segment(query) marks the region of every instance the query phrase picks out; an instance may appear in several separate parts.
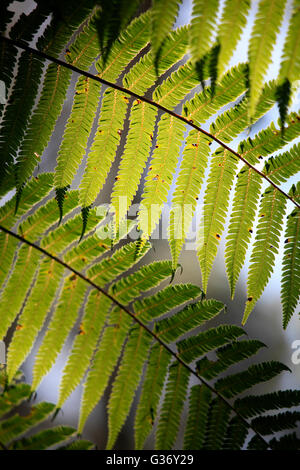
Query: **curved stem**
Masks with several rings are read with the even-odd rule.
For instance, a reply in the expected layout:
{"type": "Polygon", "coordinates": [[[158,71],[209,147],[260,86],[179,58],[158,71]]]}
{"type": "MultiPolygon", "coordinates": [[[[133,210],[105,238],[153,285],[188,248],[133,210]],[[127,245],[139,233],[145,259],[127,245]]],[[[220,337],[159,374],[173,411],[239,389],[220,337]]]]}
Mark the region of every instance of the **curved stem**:
{"type": "Polygon", "coordinates": [[[173,357],[205,386],[231,409],[235,413],[248,429],[251,429],[259,438],[268,449],[270,445],[263,437],[234,407],[231,403],[224,398],[212,385],[200,376],[197,372],[178,356],[178,354],[174,351],[159,337],[132,312],[127,306],[122,304],[104,289],[96,284],[82,273],[71,266],[56,256],[50,253],[38,245],[26,239],[20,235],[0,225],[0,230],[37,250],[73,273],[97,290],[110,300],[127,314],[146,331],[157,342],[173,357]]]}
{"type": "Polygon", "coordinates": [[[69,69],[79,74],[87,77],[122,92],[146,103],[172,116],[188,125],[217,143],[225,149],[230,152],[246,164],[250,168],[258,174],[277,190],[283,194],[288,199],[297,207],[300,208],[300,204],[296,201],[287,193],[279,187],[263,173],[250,163],[241,155],[212,134],[191,122],[186,118],[163,106],[155,102],[132,91],[101,78],[78,68],[59,59],[53,57],[29,46],[21,41],[15,40],[1,36],[0,39],[5,41],[30,53],[69,69]]]}

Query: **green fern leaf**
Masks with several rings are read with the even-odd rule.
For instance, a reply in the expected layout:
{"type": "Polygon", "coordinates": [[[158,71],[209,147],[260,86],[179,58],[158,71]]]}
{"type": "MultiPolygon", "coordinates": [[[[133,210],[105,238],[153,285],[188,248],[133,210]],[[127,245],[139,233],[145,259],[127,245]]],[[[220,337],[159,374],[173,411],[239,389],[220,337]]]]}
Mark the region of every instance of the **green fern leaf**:
{"type": "Polygon", "coordinates": [[[178,353],[179,357],[187,363],[190,363],[202,355],[206,353],[230,342],[245,334],[244,330],[239,327],[232,325],[222,325],[218,327],[209,329],[204,332],[198,334],[187,339],[182,340],[177,343],[178,353]]]}
{"type": "Polygon", "coordinates": [[[83,394],[78,427],[78,431],[82,432],[83,428],[88,417],[91,412],[101,398],[103,393],[106,388],[109,378],[116,365],[121,353],[122,347],[132,322],[131,318],[122,310],[117,307],[113,309],[107,322],[108,325],[104,332],[100,343],[84,385],[84,390],[83,394]]]}
{"type": "Polygon", "coordinates": [[[265,345],[259,341],[255,340],[244,340],[242,341],[234,342],[225,346],[221,348],[216,351],[217,359],[216,361],[210,360],[205,356],[204,358],[197,362],[197,371],[200,376],[210,380],[211,379],[216,377],[222,372],[228,369],[232,365],[256,354],[260,348],[265,347],[265,345]]]}
{"type": "Polygon", "coordinates": [[[275,157],[271,156],[267,161],[264,166],[263,173],[276,184],[279,184],[286,181],[289,178],[297,173],[299,168],[300,158],[299,156],[300,146],[299,144],[295,144],[292,148],[282,154],[276,155],[275,157]]]}
{"type": "Polygon", "coordinates": [[[153,54],[150,52],[141,58],[137,64],[135,64],[124,78],[123,82],[125,87],[138,94],[142,95],[151,87],[155,84],[157,77],[161,75],[165,72],[183,57],[187,51],[188,43],[188,28],[184,26],[173,31],[168,35],[161,48],[159,62],[156,69],[153,59],[153,54]]]}
{"type": "Polygon", "coordinates": [[[110,290],[115,299],[125,304],[129,303],[132,299],[137,297],[162,281],[171,275],[171,261],[157,261],[151,264],[143,266],[136,272],[119,280],[111,286],[110,290]]]}
{"type": "Polygon", "coordinates": [[[246,64],[239,64],[238,66],[234,67],[228,71],[216,86],[214,90],[210,87],[205,87],[201,93],[195,95],[191,100],[184,104],[183,111],[184,116],[189,120],[198,125],[204,122],[226,104],[235,100],[246,91],[246,76],[247,68],[246,64]]]}
{"type": "Polygon", "coordinates": [[[193,216],[196,208],[198,196],[201,186],[207,164],[208,156],[210,152],[209,141],[199,132],[192,130],[189,134],[187,138],[182,160],[180,170],[172,200],[172,208],[170,212],[169,237],[169,243],[172,256],[172,260],[173,270],[177,265],[179,256],[192,221],[193,216]]]}
{"type": "Polygon", "coordinates": [[[245,260],[247,248],[250,242],[251,236],[253,232],[253,220],[254,220],[262,182],[260,176],[253,170],[245,165],[238,174],[238,180],[236,185],[231,216],[229,224],[225,253],[226,270],[232,297],[234,297],[236,284],[238,280],[240,272],[245,260]]]}
{"type": "MultiPolygon", "coordinates": [[[[229,142],[247,128],[249,124],[248,115],[248,106],[249,100],[246,95],[239,103],[218,117],[210,126],[210,132],[219,139],[224,142],[229,142]]],[[[274,81],[267,83],[264,87],[257,105],[253,120],[254,123],[274,106],[276,99],[276,85],[274,81]]]]}
{"type": "Polygon", "coordinates": [[[250,0],[226,0],[223,11],[221,21],[218,32],[218,38],[220,42],[220,51],[218,61],[218,75],[222,76],[231,58],[241,36],[245,26],[250,6],[250,0]]]}
{"type": "Polygon", "coordinates": [[[130,127],[127,138],[126,144],[116,180],[111,197],[111,204],[116,213],[116,217],[117,221],[121,221],[125,216],[137,191],[141,176],[145,166],[151,147],[151,138],[154,127],[157,112],[156,108],[150,106],[143,102],[136,100],[132,107],[130,118],[130,127]]]}
{"type": "Polygon", "coordinates": [[[227,430],[223,446],[223,450],[239,450],[243,449],[245,441],[247,437],[249,431],[245,424],[238,416],[234,416],[230,421],[227,430]]]}
{"type": "Polygon", "coordinates": [[[172,309],[188,301],[196,298],[200,295],[201,291],[197,286],[190,284],[177,284],[179,285],[169,286],[161,290],[157,293],[153,295],[137,301],[134,304],[134,308],[135,316],[144,322],[148,322],[157,317],[162,315],[172,309]]]}
{"type": "Polygon", "coordinates": [[[141,202],[141,208],[139,212],[139,226],[142,232],[143,239],[147,240],[154,230],[159,221],[164,203],[167,202],[167,197],[177,165],[179,149],[182,141],[185,129],[185,125],[180,121],[177,122],[173,116],[164,115],[158,125],[158,132],[157,145],[155,149],[150,163],[150,167],[146,178],[144,190],[141,202]]]}
{"type": "Polygon", "coordinates": [[[252,120],[255,112],[255,108],[262,90],[263,81],[272,57],[272,50],[273,50],[283,17],[285,5],[285,0],[278,1],[274,0],[269,1],[265,0],[262,0],[259,4],[256,18],[249,45],[249,73],[250,89],[249,112],[249,116],[252,120]]]}
{"type": "Polygon", "coordinates": [[[299,245],[300,227],[300,210],[296,208],[287,218],[287,226],[285,234],[285,246],[283,260],[281,288],[281,298],[283,309],[283,327],[286,328],[299,300],[300,290],[300,249],[299,245]]]}
{"type": "Polygon", "coordinates": [[[49,448],[56,445],[61,444],[70,439],[75,433],[74,428],[66,426],[60,426],[54,428],[41,431],[30,437],[21,439],[14,443],[12,447],[13,450],[45,450],[49,448]]]}
{"type": "Polygon", "coordinates": [[[215,384],[215,389],[223,395],[224,397],[229,398],[241,393],[259,383],[267,381],[278,375],[280,373],[284,371],[291,371],[288,367],[279,362],[273,361],[252,365],[245,371],[234,374],[218,380],[215,384]]]}
{"type": "Polygon", "coordinates": [[[48,403],[41,403],[32,408],[30,414],[26,416],[22,416],[21,420],[19,415],[16,415],[0,423],[0,441],[6,445],[15,439],[21,436],[47,418],[53,410],[55,405],[48,403]]]}
{"type": "Polygon", "coordinates": [[[154,60],[158,64],[161,48],[168,34],[171,30],[178,13],[178,11],[180,0],[154,0],[151,10],[152,31],[151,38],[151,46],[154,56],[154,60]]]}
{"type": "Polygon", "coordinates": [[[189,412],[184,438],[184,450],[199,450],[203,448],[205,436],[205,430],[207,426],[208,416],[212,393],[205,385],[195,385],[190,389],[189,406],[189,412]]]}
{"type": "Polygon", "coordinates": [[[160,416],[156,433],[155,448],[167,450],[171,449],[176,439],[179,428],[181,415],[187,391],[190,374],[189,370],[179,363],[173,362],[170,367],[168,381],[166,387],[166,392],[160,413],[160,416]]]}
{"type": "Polygon", "coordinates": [[[211,169],[208,179],[208,183],[204,199],[204,212],[198,240],[198,248],[197,252],[199,260],[202,276],[202,282],[205,293],[207,289],[208,280],[215,256],[216,256],[218,244],[221,238],[223,230],[229,201],[230,191],[238,163],[238,158],[226,150],[218,149],[212,158],[211,169]]]}
{"type": "Polygon", "coordinates": [[[236,399],[234,405],[237,411],[245,417],[245,418],[249,418],[263,413],[267,411],[274,410],[278,410],[282,408],[289,408],[300,404],[300,390],[283,390],[285,391],[274,392],[262,395],[259,395],[259,401],[257,395],[248,396],[241,398],[236,399]]]}
{"type": "Polygon", "coordinates": [[[57,404],[57,408],[61,408],[68,397],[80,382],[89,365],[91,358],[96,347],[97,342],[108,312],[111,306],[111,301],[97,291],[92,291],[88,297],[83,317],[81,321],[79,334],[76,337],[70,354],[67,362],[64,368],[62,378],[60,385],[60,391],[57,404]]]}
{"type": "Polygon", "coordinates": [[[53,315],[47,331],[43,339],[43,341],[35,357],[35,361],[33,371],[32,390],[36,390],[44,376],[49,372],[66,340],[67,337],[76,320],[79,309],[83,300],[86,287],[84,281],[75,275],[72,275],[67,277],[64,283],[56,309],[53,315]]]}
{"type": "Polygon", "coordinates": [[[222,312],[224,305],[222,302],[212,299],[207,300],[202,300],[188,305],[178,312],[169,317],[163,319],[156,322],[154,328],[154,333],[164,341],[168,343],[172,342],[184,334],[203,324],[222,312]]]}
{"type": "Polygon", "coordinates": [[[22,305],[27,291],[31,285],[39,258],[39,253],[31,247],[25,245],[20,248],[14,269],[7,283],[5,291],[2,292],[1,299],[1,310],[0,333],[0,338],[3,339],[6,334],[8,329],[14,320],[22,305]]]}
{"type": "Polygon", "coordinates": [[[193,6],[190,35],[190,49],[192,57],[196,64],[197,65],[212,45],[213,35],[215,28],[215,16],[219,6],[219,0],[213,0],[209,2],[201,0],[194,0],[193,6]]]}
{"type": "Polygon", "coordinates": [[[255,429],[263,435],[267,435],[271,434],[288,429],[292,429],[298,426],[297,424],[300,420],[300,413],[295,411],[293,412],[285,411],[287,412],[277,414],[272,416],[261,416],[253,419],[251,424],[253,425],[255,429]]]}
{"type": "Polygon", "coordinates": [[[299,9],[300,5],[298,0],[293,1],[293,9],[288,32],[284,46],[283,53],[279,75],[279,80],[278,93],[279,97],[278,101],[282,125],[284,124],[286,111],[290,101],[291,85],[298,79],[300,71],[300,62],[299,58],[300,50],[299,40],[300,18],[299,9]]]}
{"type": "Polygon", "coordinates": [[[1,419],[5,415],[14,407],[14,408],[21,404],[23,401],[27,399],[30,394],[30,385],[26,384],[21,384],[17,387],[8,388],[1,394],[0,399],[0,415],[1,419]]]}
{"type": "MultiPolygon", "coordinates": [[[[132,322],[131,318],[123,311],[119,308],[114,307],[107,321],[107,327],[104,332],[100,342],[98,351],[96,353],[85,383],[79,422],[78,428],[81,432],[88,416],[101,397],[107,385],[108,380],[115,366],[120,355],[122,346],[132,322]]],[[[135,273],[123,278],[111,285],[109,292],[115,298],[124,303],[132,301],[139,293],[142,287],[144,292],[156,286],[164,279],[170,275],[169,268],[170,263],[166,262],[158,262],[148,266],[144,266],[135,273]],[[153,270],[155,265],[156,271],[155,275],[149,275],[153,270]]]]}
{"type": "Polygon", "coordinates": [[[230,417],[231,411],[227,404],[224,401],[217,397],[212,402],[210,408],[208,417],[208,421],[206,431],[206,436],[204,444],[204,450],[218,450],[222,449],[228,426],[230,417]]]}
{"type": "Polygon", "coordinates": [[[71,114],[66,127],[61,145],[58,154],[57,164],[54,182],[55,186],[58,190],[71,185],[81,160],[85,153],[88,139],[92,126],[97,108],[100,94],[101,87],[99,83],[83,76],[80,76],[75,87],[75,95],[71,114]]]}
{"type": "Polygon", "coordinates": [[[275,255],[278,251],[279,244],[279,240],[285,207],[286,199],[276,188],[270,187],[264,192],[259,209],[259,220],[257,228],[257,232],[253,249],[250,260],[250,264],[247,285],[247,300],[243,318],[243,325],[246,322],[257,301],[261,295],[273,270],[275,255]]]}
{"type": "MultiPolygon", "coordinates": [[[[87,207],[93,203],[98,193],[102,188],[113,160],[118,145],[120,140],[120,136],[125,118],[128,98],[122,97],[117,90],[108,89],[104,94],[98,126],[91,149],[89,153],[87,165],[80,187],[80,202],[83,207],[87,207]]],[[[145,14],[134,20],[113,46],[110,51],[105,62],[103,57],[96,63],[96,67],[101,77],[111,81],[115,81],[122,70],[146,44],[149,38],[150,31],[149,20],[149,15],[145,14]]]]}
{"type": "Polygon", "coordinates": [[[140,379],[144,363],[147,357],[152,338],[141,326],[134,326],[131,331],[121,363],[118,372],[117,376],[114,382],[108,406],[108,412],[109,434],[106,448],[111,450],[129,412],[134,395],[140,379]]]}
{"type": "Polygon", "coordinates": [[[145,441],[148,435],[152,430],[157,413],[159,403],[168,369],[169,364],[171,360],[171,355],[166,351],[164,347],[156,343],[151,349],[141,393],[135,417],[135,445],[136,449],[142,449],[145,441]]]}
{"type": "Polygon", "coordinates": [[[10,382],[21,365],[32,349],[33,343],[42,327],[61,278],[63,271],[62,266],[56,264],[53,260],[46,258],[40,265],[33,289],[23,311],[18,319],[18,328],[15,332],[12,340],[9,346],[7,357],[7,367],[8,381],[10,382]]]}
{"type": "Polygon", "coordinates": [[[298,114],[293,112],[289,114],[286,120],[287,124],[283,134],[277,129],[274,123],[273,123],[267,128],[259,132],[254,139],[248,138],[247,140],[240,142],[238,151],[249,163],[256,163],[258,156],[268,156],[274,152],[282,148],[284,145],[298,137],[300,132],[300,119],[298,114]]]}

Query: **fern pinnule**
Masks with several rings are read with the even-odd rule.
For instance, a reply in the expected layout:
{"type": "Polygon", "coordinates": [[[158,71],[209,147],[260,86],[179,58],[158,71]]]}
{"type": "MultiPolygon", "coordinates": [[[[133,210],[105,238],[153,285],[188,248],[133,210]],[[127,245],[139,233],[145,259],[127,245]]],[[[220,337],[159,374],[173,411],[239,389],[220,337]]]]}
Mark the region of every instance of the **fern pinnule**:
{"type": "Polygon", "coordinates": [[[273,270],[275,254],[278,252],[279,244],[279,240],[285,207],[286,200],[278,190],[272,187],[268,187],[264,193],[260,204],[258,216],[259,220],[254,245],[251,256],[247,285],[247,299],[243,318],[242,322],[245,323],[253,309],[255,304],[261,295],[266,285],[273,270]]]}

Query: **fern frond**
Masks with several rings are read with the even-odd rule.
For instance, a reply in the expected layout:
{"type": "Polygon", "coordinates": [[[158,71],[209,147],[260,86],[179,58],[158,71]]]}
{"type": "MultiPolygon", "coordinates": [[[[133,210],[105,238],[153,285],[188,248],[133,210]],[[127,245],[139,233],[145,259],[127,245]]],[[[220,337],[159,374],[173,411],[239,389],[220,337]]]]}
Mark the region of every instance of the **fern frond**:
{"type": "Polygon", "coordinates": [[[244,416],[245,418],[249,418],[254,416],[259,415],[267,411],[274,410],[278,410],[282,408],[290,408],[294,406],[298,406],[300,403],[300,390],[285,390],[283,391],[274,392],[262,395],[259,395],[259,400],[256,395],[249,395],[243,398],[236,399],[234,405],[238,412],[244,416]]]}
{"type": "Polygon", "coordinates": [[[16,317],[16,312],[19,312],[25,298],[26,293],[29,288],[34,277],[34,275],[39,258],[39,253],[31,247],[26,246],[22,246],[19,251],[14,269],[1,296],[1,311],[0,334],[2,340],[5,336],[8,329],[16,317]]]}
{"type": "Polygon", "coordinates": [[[134,311],[136,316],[143,322],[148,322],[157,317],[182,304],[196,298],[201,294],[201,290],[197,286],[190,284],[177,284],[179,285],[169,286],[161,290],[157,293],[153,295],[137,301],[134,304],[134,311]]]}
{"type": "Polygon", "coordinates": [[[197,204],[197,200],[201,187],[202,182],[207,164],[208,156],[210,152],[209,141],[199,132],[192,130],[187,137],[186,144],[184,150],[179,174],[177,179],[176,186],[173,196],[172,203],[172,208],[170,212],[169,235],[169,244],[172,257],[173,270],[177,265],[179,256],[192,221],[197,204]]]}
{"type": "Polygon", "coordinates": [[[153,132],[157,111],[154,107],[150,106],[143,102],[136,100],[132,106],[130,118],[130,127],[127,138],[126,144],[116,180],[111,196],[111,203],[116,215],[117,223],[124,218],[128,210],[137,191],[142,173],[145,167],[152,143],[151,137],[153,132]]]}
{"type": "Polygon", "coordinates": [[[216,328],[212,328],[186,339],[177,342],[178,353],[179,357],[187,363],[191,363],[200,356],[206,353],[230,342],[245,334],[244,330],[234,325],[222,325],[216,328]]]}
{"type": "Polygon", "coordinates": [[[55,445],[61,444],[70,439],[75,433],[75,429],[67,426],[60,426],[51,429],[47,429],[35,434],[35,435],[28,438],[22,438],[12,445],[12,450],[45,450],[55,445]]]}
{"type": "Polygon", "coordinates": [[[242,34],[242,32],[245,26],[250,6],[250,0],[226,0],[224,7],[218,32],[218,37],[220,44],[220,51],[218,59],[218,76],[222,76],[227,67],[233,53],[242,34]]]}
{"type": "Polygon", "coordinates": [[[152,430],[157,414],[158,407],[168,369],[169,364],[171,360],[171,355],[166,351],[164,347],[156,343],[151,349],[141,393],[135,417],[135,445],[136,449],[142,449],[145,441],[148,435],[152,430]]]}
{"type": "Polygon", "coordinates": [[[300,62],[299,58],[300,54],[299,31],[300,27],[300,14],[299,9],[300,5],[298,0],[294,0],[292,7],[293,9],[289,25],[289,28],[285,42],[283,52],[279,74],[278,99],[282,125],[285,123],[285,113],[290,101],[291,86],[294,81],[298,80],[300,71],[300,62]]]}
{"type": "Polygon", "coordinates": [[[161,119],[158,125],[158,131],[157,146],[154,150],[149,169],[145,182],[144,191],[141,200],[141,208],[139,212],[139,225],[143,239],[147,240],[154,230],[159,221],[164,203],[167,202],[167,197],[177,165],[179,149],[184,135],[185,127],[184,123],[175,121],[174,116],[164,115],[161,119]]]}
{"type": "Polygon", "coordinates": [[[108,406],[108,421],[109,431],[108,440],[106,448],[111,450],[130,410],[131,404],[133,400],[135,392],[140,380],[144,363],[148,355],[149,348],[153,338],[141,326],[135,326],[131,329],[129,337],[121,363],[119,367],[117,376],[114,382],[108,406]]]}
{"type": "Polygon", "coordinates": [[[151,10],[151,23],[152,27],[151,40],[151,48],[153,52],[155,62],[158,63],[160,54],[161,48],[163,44],[166,39],[167,35],[171,30],[177,16],[179,7],[180,0],[154,0],[151,10]]]}
{"type": "Polygon", "coordinates": [[[300,120],[299,113],[292,112],[288,115],[286,121],[287,121],[283,134],[276,127],[274,123],[271,123],[269,127],[259,132],[253,139],[249,138],[241,142],[240,141],[238,152],[249,162],[256,162],[259,156],[267,156],[280,149],[286,144],[292,141],[298,137],[300,132],[300,120]]]}
{"type": "MultiPolygon", "coordinates": [[[[108,89],[104,94],[102,103],[101,112],[98,122],[98,126],[88,158],[86,169],[80,187],[80,202],[83,207],[87,207],[94,202],[98,193],[102,188],[115,155],[116,150],[119,143],[127,108],[127,97],[122,97],[116,90],[108,89]]],[[[105,61],[100,58],[96,65],[99,75],[104,78],[111,81],[115,81],[122,70],[146,44],[149,38],[150,31],[149,18],[149,14],[145,14],[134,20],[112,47],[105,61]]]]}
{"type": "Polygon", "coordinates": [[[212,0],[208,2],[201,0],[194,0],[193,5],[190,33],[190,51],[193,59],[197,66],[205,54],[210,48],[212,44],[214,31],[216,26],[215,21],[215,16],[219,6],[219,0],[212,0]]]}
{"type": "Polygon", "coordinates": [[[104,93],[102,107],[97,129],[91,149],[89,153],[87,165],[85,172],[80,185],[80,202],[83,207],[87,207],[94,202],[98,193],[102,188],[114,158],[116,150],[120,140],[120,134],[123,127],[127,106],[127,97],[121,97],[117,90],[109,89],[104,93]]]}
{"type": "Polygon", "coordinates": [[[9,346],[7,357],[7,367],[8,381],[10,382],[21,365],[30,352],[37,336],[43,325],[63,272],[62,266],[55,264],[53,260],[44,259],[39,268],[33,289],[23,311],[18,319],[18,329],[16,330],[9,346]]]}
{"type": "MultiPolygon", "coordinates": [[[[47,69],[39,102],[32,115],[17,158],[16,175],[16,185],[20,192],[23,184],[27,182],[47,145],[62,107],[70,81],[71,75],[70,70],[54,64],[50,64],[47,69]]],[[[50,32],[47,38],[48,29],[45,35],[43,51],[51,55],[57,56],[75,31],[90,12],[93,6],[91,1],[84,1],[79,4],[79,8],[74,8],[69,1],[64,5],[62,14],[65,14],[62,24],[50,32]],[[54,36],[51,35],[55,32],[54,36]]],[[[97,37],[95,30],[90,34],[94,36],[94,41],[90,41],[86,42],[87,30],[86,28],[77,37],[70,52],[73,64],[86,70],[90,65],[89,59],[91,55],[96,54],[95,41],[97,37]]]]}
{"type": "Polygon", "coordinates": [[[20,191],[22,186],[28,179],[31,175],[44,150],[47,145],[55,124],[57,118],[62,108],[63,101],[64,101],[71,76],[71,71],[55,64],[50,64],[47,70],[39,103],[32,116],[27,129],[27,133],[24,137],[17,159],[16,168],[16,186],[20,191]]]}
{"type": "Polygon", "coordinates": [[[254,246],[251,254],[249,271],[247,283],[247,299],[243,319],[243,324],[246,322],[257,301],[261,295],[273,270],[275,255],[278,251],[279,245],[279,241],[286,201],[283,195],[275,188],[270,187],[264,192],[259,209],[259,218],[254,246]]]}
{"type": "MultiPolygon", "coordinates": [[[[172,109],[185,98],[187,94],[200,84],[194,66],[190,60],[184,64],[179,66],[177,70],[176,70],[154,89],[153,100],[166,108],[172,109]]],[[[206,80],[209,76],[209,71],[207,65],[204,72],[206,80]]]]}
{"type": "Polygon", "coordinates": [[[249,116],[251,120],[255,112],[255,108],[262,90],[263,81],[272,57],[272,50],[273,50],[283,17],[285,5],[285,0],[278,1],[274,0],[269,1],[265,0],[262,0],[259,4],[256,18],[249,45],[249,74],[250,88],[249,111],[249,116]]]}
{"type": "Polygon", "coordinates": [[[167,343],[171,343],[179,337],[218,315],[224,308],[224,304],[222,302],[212,299],[202,300],[184,307],[183,309],[171,316],[155,322],[154,331],[157,336],[167,343]]]}
{"type": "Polygon", "coordinates": [[[273,434],[277,432],[295,428],[300,420],[300,413],[295,411],[294,412],[286,411],[287,412],[277,414],[272,416],[261,416],[253,419],[252,424],[258,432],[259,432],[263,435],[273,434]]]}
{"type": "Polygon", "coordinates": [[[209,360],[206,356],[197,362],[197,371],[199,375],[209,380],[218,376],[222,372],[228,369],[232,365],[256,354],[258,350],[265,346],[263,343],[257,340],[244,340],[242,341],[234,342],[223,347],[217,350],[216,353],[217,358],[215,361],[209,360]]]}
{"type": "Polygon", "coordinates": [[[224,397],[229,398],[241,393],[251,387],[259,383],[271,380],[275,376],[284,371],[291,371],[288,367],[281,363],[276,361],[270,361],[250,366],[247,370],[219,379],[215,384],[215,389],[223,395],[224,397]]]}
{"type": "Polygon", "coordinates": [[[281,285],[281,297],[283,312],[283,327],[286,328],[297,305],[300,293],[300,248],[299,244],[300,230],[300,210],[296,208],[287,218],[287,226],[285,234],[285,246],[283,258],[282,276],[281,285]]]}
{"type": "Polygon", "coordinates": [[[291,149],[285,152],[274,157],[270,157],[265,164],[263,171],[264,174],[276,184],[284,182],[297,173],[299,169],[300,158],[299,154],[300,150],[300,144],[295,144],[291,149]]]}
{"type": "Polygon", "coordinates": [[[64,368],[60,386],[60,391],[57,404],[57,408],[61,408],[68,397],[80,382],[89,365],[92,356],[97,344],[98,339],[106,318],[108,312],[111,306],[111,301],[103,296],[102,294],[96,291],[92,291],[88,297],[85,309],[84,314],[81,320],[80,329],[75,339],[67,362],[64,368]]]}
{"type": "Polygon", "coordinates": [[[184,438],[184,450],[199,450],[203,448],[204,443],[210,405],[212,393],[205,385],[196,385],[191,387],[189,399],[189,411],[184,438]]]}
{"type": "MultiPolygon", "coordinates": [[[[131,318],[123,311],[119,308],[114,308],[107,319],[107,327],[104,332],[100,342],[98,351],[96,353],[85,383],[79,422],[78,429],[82,430],[88,416],[101,397],[107,385],[109,377],[113,370],[120,355],[122,346],[132,322],[131,318]]],[[[169,262],[162,263],[154,263],[148,266],[144,266],[133,274],[123,278],[111,285],[109,292],[122,302],[128,303],[134,299],[142,286],[144,292],[156,286],[165,278],[169,276],[169,262]],[[149,275],[156,266],[156,274],[149,275]]]]}
{"type": "MultiPolygon", "coordinates": [[[[90,279],[97,283],[97,285],[102,286],[112,281],[119,275],[125,272],[136,263],[138,262],[138,258],[136,256],[136,243],[133,242],[126,245],[118,250],[109,258],[105,259],[88,270],[87,274],[90,279]]],[[[150,243],[144,246],[143,250],[140,254],[140,257],[144,255],[150,248],[150,243]]]]}
{"type": "Polygon", "coordinates": [[[76,85],[74,100],[71,114],[66,127],[61,145],[58,153],[57,164],[54,182],[56,188],[61,189],[71,185],[81,160],[85,153],[88,139],[92,126],[97,108],[101,87],[99,83],[80,75],[76,85]]]}
{"type": "MultiPolygon", "coordinates": [[[[229,142],[247,128],[249,124],[248,115],[248,106],[249,100],[247,96],[236,105],[218,117],[210,126],[210,132],[216,137],[224,142],[229,142]]],[[[270,81],[263,89],[261,95],[256,107],[255,113],[253,117],[253,122],[255,122],[274,106],[276,99],[276,85],[274,81],[270,81]]]]}
{"type": "Polygon", "coordinates": [[[161,75],[182,58],[187,51],[188,43],[188,27],[184,26],[173,31],[168,35],[161,48],[160,59],[156,69],[153,59],[153,54],[150,52],[141,58],[137,64],[135,64],[124,78],[123,82],[125,87],[134,92],[143,95],[146,91],[148,89],[155,84],[157,77],[161,75]]]}
{"type": "Polygon", "coordinates": [[[199,260],[202,276],[202,283],[205,293],[207,289],[208,280],[215,256],[216,256],[218,244],[221,238],[223,230],[229,201],[230,191],[238,163],[238,158],[234,155],[225,149],[220,149],[215,152],[212,158],[210,173],[208,179],[208,183],[204,199],[204,208],[203,219],[200,228],[200,232],[198,240],[198,248],[197,252],[199,260]]]}
{"type": "Polygon", "coordinates": [[[107,327],[104,332],[98,349],[94,357],[93,362],[89,371],[85,382],[81,405],[78,429],[81,433],[88,417],[100,399],[108,383],[109,378],[115,367],[121,353],[122,347],[130,327],[132,323],[131,318],[127,315],[121,309],[116,307],[112,311],[107,321],[107,327]]]}
{"type": "Polygon", "coordinates": [[[33,369],[32,391],[36,390],[44,376],[49,372],[65,342],[67,337],[77,318],[78,312],[84,297],[86,286],[83,280],[74,275],[67,277],[64,283],[57,306],[41,345],[35,356],[35,361],[33,369]]]}
{"type": "Polygon", "coordinates": [[[20,437],[32,428],[36,426],[43,421],[50,415],[53,410],[55,405],[48,403],[44,402],[32,407],[30,414],[26,416],[22,416],[21,420],[19,415],[16,415],[0,423],[0,441],[6,445],[7,445],[12,441],[20,437]]]}
{"type": "Polygon", "coordinates": [[[194,123],[199,125],[204,122],[226,104],[235,100],[246,91],[247,85],[246,81],[247,65],[242,63],[228,71],[224,77],[218,82],[213,91],[212,87],[205,87],[201,93],[195,95],[191,100],[184,104],[183,109],[183,115],[194,123]]]}
{"type": "Polygon", "coordinates": [[[238,450],[243,449],[244,445],[246,439],[248,434],[248,430],[244,423],[238,416],[234,416],[230,421],[228,425],[223,447],[224,450],[238,450]]]}
{"type": "Polygon", "coordinates": [[[251,236],[253,232],[253,220],[254,220],[262,182],[260,176],[251,168],[244,166],[237,175],[238,179],[236,185],[231,216],[229,224],[225,253],[226,270],[232,298],[234,297],[236,285],[241,270],[245,260],[247,248],[250,242],[251,236]]]}
{"type": "Polygon", "coordinates": [[[123,278],[116,282],[111,286],[110,291],[114,297],[124,304],[129,303],[132,299],[137,297],[162,281],[171,275],[171,261],[157,261],[149,265],[142,266],[139,270],[132,274],[123,278]]]}
{"type": "Polygon", "coordinates": [[[205,440],[203,448],[206,450],[218,450],[222,449],[228,426],[230,417],[231,411],[227,404],[217,396],[212,402],[210,406],[208,417],[205,440]]]}
{"type": "Polygon", "coordinates": [[[181,415],[187,391],[190,374],[189,370],[187,369],[181,364],[174,361],[169,368],[169,375],[166,387],[166,392],[160,413],[156,435],[155,448],[158,449],[164,449],[166,450],[171,449],[176,439],[179,428],[181,415]]]}

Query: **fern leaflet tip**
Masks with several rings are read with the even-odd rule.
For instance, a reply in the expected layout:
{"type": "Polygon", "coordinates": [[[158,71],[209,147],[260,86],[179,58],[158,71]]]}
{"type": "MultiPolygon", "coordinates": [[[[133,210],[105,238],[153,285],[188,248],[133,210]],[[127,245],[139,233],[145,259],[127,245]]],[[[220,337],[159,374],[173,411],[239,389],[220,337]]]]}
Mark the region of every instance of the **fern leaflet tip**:
{"type": "Polygon", "coordinates": [[[66,193],[70,187],[70,185],[67,185],[67,186],[60,188],[56,188],[55,193],[56,191],[56,195],[55,198],[57,202],[59,211],[59,217],[58,226],[60,225],[63,217],[63,206],[66,193]]]}
{"type": "Polygon", "coordinates": [[[88,207],[84,207],[81,209],[82,219],[82,231],[78,242],[79,244],[84,236],[87,226],[89,212],[91,208],[91,206],[86,206],[88,207]]]}

